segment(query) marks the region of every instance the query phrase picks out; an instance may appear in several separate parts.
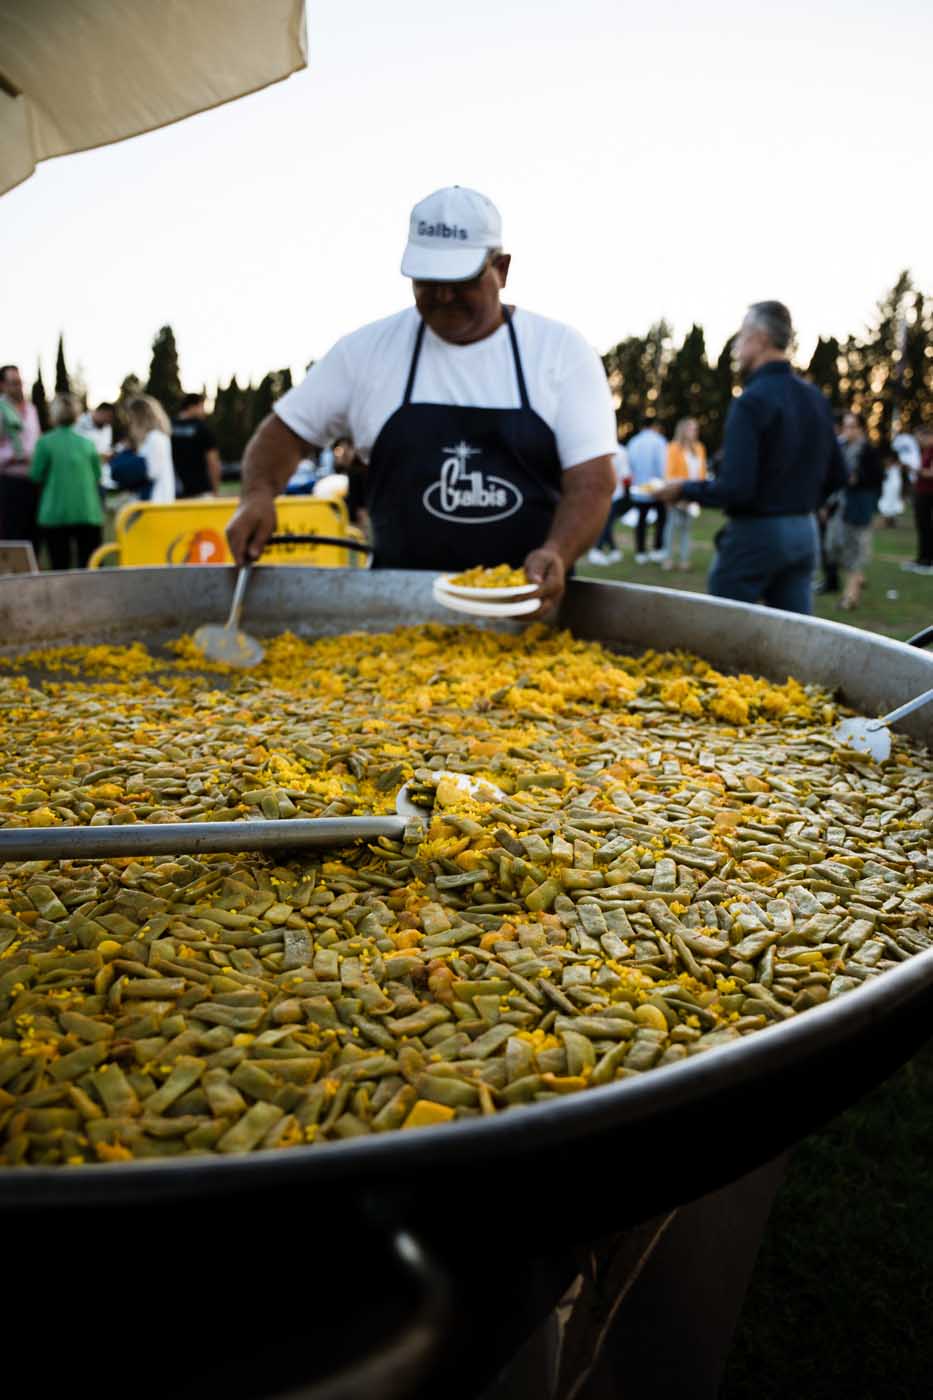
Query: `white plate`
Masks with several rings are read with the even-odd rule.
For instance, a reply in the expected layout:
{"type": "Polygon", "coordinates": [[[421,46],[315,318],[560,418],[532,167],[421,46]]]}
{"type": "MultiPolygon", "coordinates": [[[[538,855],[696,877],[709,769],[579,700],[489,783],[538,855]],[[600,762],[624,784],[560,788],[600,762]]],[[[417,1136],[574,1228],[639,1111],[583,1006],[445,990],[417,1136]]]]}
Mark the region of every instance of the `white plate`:
{"type": "Polygon", "coordinates": [[[476,587],[457,584],[453,582],[454,575],[442,575],[434,582],[435,589],[441,588],[452,595],[464,598],[489,599],[507,599],[525,596],[537,590],[537,584],[529,584],[498,587],[476,587]]]}
{"type": "Polygon", "coordinates": [[[436,581],[433,591],[435,599],[446,608],[475,616],[495,618],[506,618],[527,615],[538,610],[540,602],[539,597],[525,598],[515,601],[485,602],[472,598],[464,598],[448,592],[439,586],[436,581]]]}

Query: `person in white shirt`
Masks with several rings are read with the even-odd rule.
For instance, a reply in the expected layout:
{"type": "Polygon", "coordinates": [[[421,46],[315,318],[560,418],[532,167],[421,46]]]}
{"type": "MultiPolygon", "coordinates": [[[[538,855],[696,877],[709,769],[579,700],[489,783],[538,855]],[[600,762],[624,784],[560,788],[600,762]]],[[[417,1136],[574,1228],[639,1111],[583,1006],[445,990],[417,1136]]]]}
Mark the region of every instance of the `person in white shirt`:
{"type": "Polygon", "coordinates": [[[145,460],[148,477],[153,486],[148,500],[152,503],[172,503],[176,498],[175,479],[171,441],[171,423],[161,404],[150,395],[139,395],[128,402],[126,409],[129,437],[135,451],[145,460]]]}
{"type": "Polygon", "coordinates": [[[113,427],[115,414],[114,405],[108,402],[101,402],[95,409],[86,411],[80,415],[74,426],[75,431],[92,442],[102,460],[111,454],[113,445],[113,427]]]}
{"type": "Polygon", "coordinates": [[[113,403],[101,402],[95,409],[86,411],[80,415],[74,426],[75,432],[93,443],[101,463],[101,485],[105,490],[114,487],[108,464],[113,451],[113,429],[115,418],[115,409],[113,403]]]}
{"type": "Polygon", "coordinates": [[[506,562],[523,567],[539,589],[542,612],[559,602],[568,570],[600,534],[613,496],[616,423],[608,383],[599,357],[574,329],[502,302],[511,256],[503,251],[500,214],[484,195],[456,186],[435,192],[413,208],[401,273],[412,280],[415,305],[343,337],[278,404],[252,437],[244,457],[241,505],[227,529],[231,552],[238,562],[257,559],[275,527],[275,495],[284,487],[301,456],[345,435],[367,467],[365,503],[373,535],[374,567],[449,570],[506,562]]]}

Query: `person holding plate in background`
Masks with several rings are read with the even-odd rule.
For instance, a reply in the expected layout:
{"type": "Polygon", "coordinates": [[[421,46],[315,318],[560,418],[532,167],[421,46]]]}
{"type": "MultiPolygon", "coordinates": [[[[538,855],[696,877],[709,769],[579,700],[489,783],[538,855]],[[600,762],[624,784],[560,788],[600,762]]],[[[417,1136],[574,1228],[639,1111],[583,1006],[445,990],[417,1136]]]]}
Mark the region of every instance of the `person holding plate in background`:
{"type": "Polygon", "coordinates": [[[793,373],[787,353],[793,337],[790,313],[781,302],[767,301],[750,306],[736,339],[734,351],[746,388],[732,403],[726,420],[722,462],[715,481],[683,479],[666,483],[655,492],[655,499],[669,504],[684,501],[723,508],[729,519],[716,538],[716,557],[708,579],[708,591],[715,596],[809,614],[812,610],[812,578],[818,557],[817,508],[846,481],[846,468],[836,436],[830,404],[820,391],[793,373]]]}

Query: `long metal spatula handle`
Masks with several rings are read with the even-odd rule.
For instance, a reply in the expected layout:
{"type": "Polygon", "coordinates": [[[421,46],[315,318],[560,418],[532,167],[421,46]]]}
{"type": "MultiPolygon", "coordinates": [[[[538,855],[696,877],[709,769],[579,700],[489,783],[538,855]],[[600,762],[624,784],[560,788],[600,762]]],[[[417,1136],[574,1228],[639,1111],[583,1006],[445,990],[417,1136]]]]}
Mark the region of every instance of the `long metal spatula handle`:
{"type": "Polygon", "coordinates": [[[252,564],[245,564],[240,566],[237,577],[229,616],[225,627],[232,631],[238,629],[246,589],[248,584],[252,569],[252,564]]]}
{"type": "Polygon", "coordinates": [[[361,839],[400,838],[406,824],[404,818],[388,815],[263,821],[139,824],[64,827],[0,829],[0,861],[192,854],[342,846],[361,839]]]}
{"type": "Polygon", "coordinates": [[[908,702],[877,720],[870,723],[867,727],[870,732],[874,732],[919,709],[933,700],[933,687],[917,696],[908,702]]]}

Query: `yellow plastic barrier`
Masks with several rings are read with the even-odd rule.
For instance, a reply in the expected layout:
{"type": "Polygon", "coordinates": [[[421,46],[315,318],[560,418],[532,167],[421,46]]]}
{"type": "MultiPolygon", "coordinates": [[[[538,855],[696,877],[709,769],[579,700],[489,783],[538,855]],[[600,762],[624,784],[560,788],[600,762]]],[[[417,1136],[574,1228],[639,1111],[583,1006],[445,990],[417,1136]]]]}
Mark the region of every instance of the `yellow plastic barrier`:
{"type": "MultiPolygon", "coordinates": [[[[101,545],[88,560],[91,568],[113,565],[132,567],[172,564],[231,564],[232,560],[224,530],[239,503],[235,497],[193,499],[162,504],[131,502],[120,509],[115,520],[115,541],[101,545]]],[[[359,532],[350,526],[346,508],[342,499],[324,500],[315,497],[294,495],[276,498],[277,535],[322,535],[360,539],[359,532]]],[[[328,545],[290,545],[286,543],[268,547],[261,558],[264,565],[300,564],[321,567],[357,567],[364,556],[355,551],[328,545]]]]}

